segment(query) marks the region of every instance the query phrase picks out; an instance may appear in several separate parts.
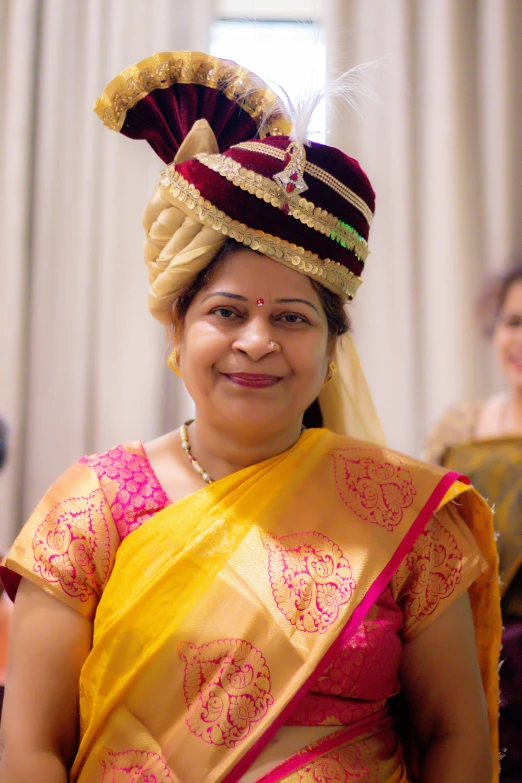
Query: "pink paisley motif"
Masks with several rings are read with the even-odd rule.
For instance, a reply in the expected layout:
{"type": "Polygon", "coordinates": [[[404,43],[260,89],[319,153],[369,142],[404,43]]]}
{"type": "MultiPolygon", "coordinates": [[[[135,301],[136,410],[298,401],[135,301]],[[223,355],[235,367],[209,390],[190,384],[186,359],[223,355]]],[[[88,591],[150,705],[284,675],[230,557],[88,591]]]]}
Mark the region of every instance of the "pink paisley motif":
{"type": "Polygon", "coordinates": [[[221,639],[199,647],[187,641],[180,646],[179,657],[185,663],[184,690],[188,713],[186,721],[189,730],[197,737],[210,744],[232,748],[249,734],[252,724],[263,718],[274,701],[270,691],[271,686],[269,669],[261,652],[243,639],[221,639]]]}
{"type": "Polygon", "coordinates": [[[175,783],[163,758],[158,753],[135,750],[128,750],[116,753],[105,747],[100,753],[99,758],[100,765],[104,768],[102,779],[102,783],[175,783]]]}
{"type": "Polygon", "coordinates": [[[361,783],[378,783],[379,763],[375,756],[369,743],[363,741],[356,743],[350,744],[330,752],[306,765],[302,770],[298,770],[301,783],[351,783],[357,781],[361,783]]]}
{"type": "Polygon", "coordinates": [[[340,497],[347,507],[360,518],[391,531],[402,521],[404,510],[412,505],[416,493],[411,474],[406,468],[395,462],[388,462],[377,452],[371,449],[352,448],[332,451],[336,485],[340,497]]]}
{"type": "Polygon", "coordinates": [[[262,541],[269,554],[268,572],[274,599],[279,609],[288,621],[299,630],[308,633],[323,633],[338,619],[341,607],[348,603],[356,586],[349,563],[339,546],[329,538],[318,532],[311,531],[279,537],[266,533],[262,533],[262,541]]]}
{"type": "Polygon", "coordinates": [[[94,470],[107,497],[114,521],[122,540],[131,532],[141,526],[141,524],[170,503],[169,498],[163,490],[149,462],[142,443],[136,442],[126,447],[121,445],[101,454],[96,454],[82,458],[81,462],[88,465],[94,470]]]}
{"type": "Polygon", "coordinates": [[[58,503],[53,508],[33,535],[34,571],[49,583],[58,583],[66,594],[85,602],[94,594],[100,594],[109,574],[110,558],[110,543],[107,505],[103,491],[99,488],[86,497],[72,498],[58,503]]]}
{"type": "Polygon", "coordinates": [[[434,516],[397,570],[396,580],[398,584],[407,584],[407,591],[402,604],[404,613],[418,620],[433,613],[436,609],[440,601],[450,596],[460,582],[462,567],[462,554],[454,537],[434,516]]]}

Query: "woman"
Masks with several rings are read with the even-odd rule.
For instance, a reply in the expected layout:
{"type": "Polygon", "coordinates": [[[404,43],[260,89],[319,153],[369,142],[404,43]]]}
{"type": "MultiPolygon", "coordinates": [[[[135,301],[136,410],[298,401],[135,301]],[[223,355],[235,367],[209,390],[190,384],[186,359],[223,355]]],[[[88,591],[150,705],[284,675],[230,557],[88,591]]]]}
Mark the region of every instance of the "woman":
{"type": "Polygon", "coordinates": [[[500,747],[504,751],[501,779],[506,783],[522,780],[522,526],[521,522],[522,454],[522,266],[515,265],[485,283],[478,309],[484,335],[493,339],[494,347],[507,389],[482,401],[461,403],[446,413],[430,435],[425,457],[451,469],[465,472],[479,491],[494,505],[500,562],[503,623],[503,664],[500,670],[501,701],[500,718],[500,747]]]}
{"type": "Polygon", "coordinates": [[[151,310],[173,333],[169,365],[180,374],[195,405],[195,420],[148,444],[132,443],[81,459],[54,484],[20,534],[4,564],[3,580],[16,603],[4,722],[5,754],[0,781],[194,781],[401,781],[490,783],[494,774],[496,673],[500,623],[496,601],[496,557],[489,510],[479,496],[454,473],[429,467],[353,436],[363,432],[378,439],[378,428],[347,332],[343,303],[355,296],[366,255],[375,194],[359,164],[336,149],[306,142],[302,130],[289,139],[289,119],[266,86],[238,65],[196,53],[165,53],[132,67],[111,83],[95,108],[111,128],[148,141],[169,165],[144,216],[151,310]],[[400,689],[404,695],[407,762],[391,708],[400,689]],[[333,427],[302,429],[313,418],[333,427]]]}

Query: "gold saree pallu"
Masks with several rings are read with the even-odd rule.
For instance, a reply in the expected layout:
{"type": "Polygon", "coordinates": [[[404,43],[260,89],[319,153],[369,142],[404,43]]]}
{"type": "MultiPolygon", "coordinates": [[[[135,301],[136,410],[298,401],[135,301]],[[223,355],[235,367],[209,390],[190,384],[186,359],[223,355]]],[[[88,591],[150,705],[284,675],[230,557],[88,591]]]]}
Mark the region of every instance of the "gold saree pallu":
{"type": "MultiPolygon", "coordinates": [[[[477,636],[483,676],[490,697],[492,731],[495,723],[496,646],[500,629],[494,596],[496,558],[488,507],[452,473],[427,467],[389,451],[321,430],[310,430],[286,453],[228,476],[159,512],[123,541],[96,614],[93,648],[82,671],[80,685],[81,741],[70,779],[81,783],[150,779],[160,783],[234,783],[245,772],[307,691],[319,672],[324,671],[385,588],[435,510],[458,495],[461,511],[470,524],[491,570],[481,576],[470,593],[478,617],[477,636]],[[484,585],[490,590],[487,600],[482,597],[484,585]]],[[[375,721],[373,726],[359,726],[355,737],[342,730],[328,740],[328,763],[345,769],[351,753],[364,753],[365,731],[385,738],[391,727],[375,721]]],[[[300,768],[283,767],[265,780],[280,780],[279,773],[304,783],[312,780],[309,765],[326,753],[323,745],[310,749],[300,768]]]]}

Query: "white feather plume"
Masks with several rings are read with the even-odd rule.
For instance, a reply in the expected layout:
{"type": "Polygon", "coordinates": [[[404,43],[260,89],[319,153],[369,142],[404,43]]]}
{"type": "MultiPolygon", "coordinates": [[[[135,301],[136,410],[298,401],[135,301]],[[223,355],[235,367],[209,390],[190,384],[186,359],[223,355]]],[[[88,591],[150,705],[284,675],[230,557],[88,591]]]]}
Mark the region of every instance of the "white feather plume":
{"type": "MultiPolygon", "coordinates": [[[[360,116],[364,105],[368,100],[376,101],[378,96],[374,84],[375,69],[382,64],[382,59],[358,65],[342,74],[337,78],[315,92],[308,92],[301,95],[294,102],[282,86],[277,84],[277,90],[282,94],[287,113],[292,123],[291,139],[303,144],[309,144],[308,130],[312,116],[317,107],[323,100],[328,99],[334,103],[339,101],[360,116]]],[[[272,115],[281,111],[280,101],[276,101],[273,107],[269,107],[264,118],[263,125],[268,125],[272,115]]]]}

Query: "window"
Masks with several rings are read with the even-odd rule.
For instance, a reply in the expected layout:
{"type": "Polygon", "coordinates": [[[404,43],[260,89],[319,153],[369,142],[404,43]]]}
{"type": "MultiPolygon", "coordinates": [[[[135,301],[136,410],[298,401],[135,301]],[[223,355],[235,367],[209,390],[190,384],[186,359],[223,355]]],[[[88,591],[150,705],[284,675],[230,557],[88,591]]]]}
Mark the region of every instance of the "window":
{"type": "MultiPolygon", "coordinates": [[[[267,82],[272,89],[280,94],[279,85],[284,88],[293,101],[300,95],[314,92],[322,87],[326,80],[326,53],[322,28],[316,21],[295,21],[287,19],[264,19],[253,21],[236,18],[227,18],[215,21],[211,27],[210,40],[210,53],[219,57],[232,60],[247,68],[267,82]]],[[[309,139],[324,143],[326,126],[326,104],[322,101],[314,113],[309,126],[309,139]]]]}

